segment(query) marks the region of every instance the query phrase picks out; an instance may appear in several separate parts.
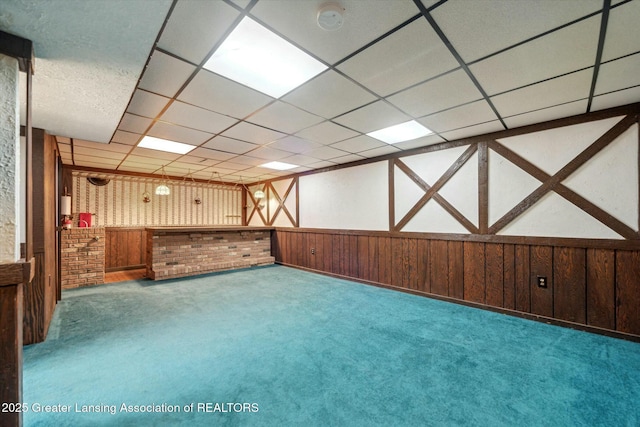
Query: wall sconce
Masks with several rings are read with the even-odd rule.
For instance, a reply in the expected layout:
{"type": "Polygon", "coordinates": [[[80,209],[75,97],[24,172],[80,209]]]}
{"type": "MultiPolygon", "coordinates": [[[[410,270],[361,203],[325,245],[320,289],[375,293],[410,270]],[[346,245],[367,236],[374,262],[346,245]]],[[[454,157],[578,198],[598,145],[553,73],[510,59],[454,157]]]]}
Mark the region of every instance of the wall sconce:
{"type": "MultiPolygon", "coordinates": [[[[71,218],[71,196],[67,195],[61,196],[60,210],[60,214],[62,217],[62,225],[63,229],[67,229],[71,228],[72,223],[71,218]]],[[[66,186],[65,188],[65,195],[66,193],[66,186]]]]}
{"type": "Polygon", "coordinates": [[[163,180],[161,184],[157,187],[156,186],[155,194],[158,195],[169,195],[170,193],[170,189],[167,184],[168,178],[165,172],[164,166],[163,164],[161,171],[162,169],[162,178],[163,180]]]}

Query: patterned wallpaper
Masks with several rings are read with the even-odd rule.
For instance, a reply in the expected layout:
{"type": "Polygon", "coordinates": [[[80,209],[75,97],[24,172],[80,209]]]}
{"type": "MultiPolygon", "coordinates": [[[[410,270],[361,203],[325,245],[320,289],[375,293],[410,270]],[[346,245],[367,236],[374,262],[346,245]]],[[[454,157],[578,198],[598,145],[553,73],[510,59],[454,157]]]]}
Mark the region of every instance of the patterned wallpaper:
{"type": "Polygon", "coordinates": [[[168,226],[191,225],[242,225],[242,191],[241,187],[171,180],[168,184],[171,191],[170,195],[162,196],[155,195],[155,188],[161,183],[161,179],[119,175],[102,175],[98,177],[111,179],[107,185],[97,186],[88,182],[87,178],[96,174],[74,171],[73,176],[72,209],[76,226],[78,219],[78,213],[92,213],[92,226],[168,226]],[[150,200],[147,204],[143,200],[145,193],[149,194],[150,200]],[[195,202],[196,198],[201,200],[200,205],[195,202]]]}

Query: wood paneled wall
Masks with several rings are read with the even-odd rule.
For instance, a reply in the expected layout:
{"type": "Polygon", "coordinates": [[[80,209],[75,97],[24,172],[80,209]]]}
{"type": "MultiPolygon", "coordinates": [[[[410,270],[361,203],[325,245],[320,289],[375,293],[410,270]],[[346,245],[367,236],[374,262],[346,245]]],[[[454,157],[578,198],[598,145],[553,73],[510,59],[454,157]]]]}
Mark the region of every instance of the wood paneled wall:
{"type": "Polygon", "coordinates": [[[428,235],[404,236],[398,233],[277,228],[274,233],[272,251],[278,263],[300,267],[409,291],[420,294],[442,297],[484,307],[519,313],[529,317],[541,316],[565,324],[581,325],[588,329],[618,332],[640,337],[640,249],[612,247],[611,243],[589,245],[587,241],[560,241],[555,244],[533,239],[528,242],[500,242],[470,241],[468,236],[457,238],[434,238],[428,235]],[[538,276],[546,278],[547,288],[538,287],[538,276]]]}
{"type": "Polygon", "coordinates": [[[56,175],[57,152],[54,138],[40,129],[33,129],[32,161],[33,165],[33,191],[31,196],[33,211],[33,250],[35,261],[35,276],[33,282],[24,287],[24,345],[44,341],[57,301],[59,283],[57,267],[56,228],[57,222],[56,207],[57,197],[55,189],[56,175]]]}
{"type": "Polygon", "coordinates": [[[146,250],[146,233],[144,227],[121,228],[111,227],[105,228],[105,271],[107,272],[137,268],[143,268],[145,264],[146,250]]]}

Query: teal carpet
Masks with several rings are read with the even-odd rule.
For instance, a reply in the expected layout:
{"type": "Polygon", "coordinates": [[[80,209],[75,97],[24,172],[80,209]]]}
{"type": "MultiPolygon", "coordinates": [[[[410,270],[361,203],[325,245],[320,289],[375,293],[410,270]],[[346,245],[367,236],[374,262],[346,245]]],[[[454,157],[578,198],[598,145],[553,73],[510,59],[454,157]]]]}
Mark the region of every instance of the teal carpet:
{"type": "Polygon", "coordinates": [[[46,342],[24,348],[24,398],[29,411],[24,414],[25,426],[453,426],[640,426],[640,344],[567,329],[332,278],[280,266],[268,267],[160,282],[136,281],[65,291],[58,307],[46,342]],[[46,412],[66,409],[72,412],[46,412]]]}

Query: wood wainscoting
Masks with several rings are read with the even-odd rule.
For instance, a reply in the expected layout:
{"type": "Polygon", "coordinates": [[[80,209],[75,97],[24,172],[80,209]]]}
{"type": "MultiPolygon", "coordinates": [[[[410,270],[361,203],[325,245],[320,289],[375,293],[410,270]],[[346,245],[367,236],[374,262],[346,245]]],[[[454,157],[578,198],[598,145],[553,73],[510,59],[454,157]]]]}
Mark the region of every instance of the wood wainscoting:
{"type": "Polygon", "coordinates": [[[133,269],[145,268],[146,250],[146,234],[145,227],[105,227],[105,272],[109,272],[133,269]]]}
{"type": "Polygon", "coordinates": [[[531,238],[465,235],[437,235],[413,233],[277,228],[272,237],[272,252],[278,263],[357,280],[363,282],[509,313],[635,340],[640,339],[640,249],[627,241],[531,238]],[[539,287],[539,278],[544,278],[546,287],[539,287]]]}

